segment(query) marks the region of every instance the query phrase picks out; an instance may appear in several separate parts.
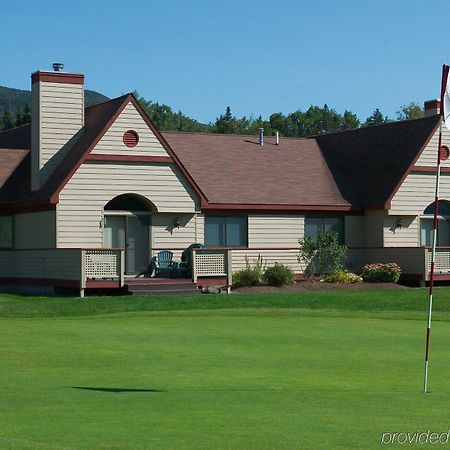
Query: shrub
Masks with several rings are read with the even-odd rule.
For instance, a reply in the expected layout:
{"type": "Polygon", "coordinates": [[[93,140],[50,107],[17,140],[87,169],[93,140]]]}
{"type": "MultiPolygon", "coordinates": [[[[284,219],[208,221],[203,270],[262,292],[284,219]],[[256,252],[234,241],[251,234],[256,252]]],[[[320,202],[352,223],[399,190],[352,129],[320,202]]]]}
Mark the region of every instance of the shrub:
{"type": "Polygon", "coordinates": [[[288,267],[282,264],[275,263],[275,265],[267,268],[266,269],[263,275],[263,280],[268,284],[274,286],[282,286],[288,284],[294,284],[294,272],[288,267]]]}
{"type": "Polygon", "coordinates": [[[300,247],[300,251],[297,257],[298,261],[306,264],[305,273],[306,276],[321,275],[332,273],[342,268],[342,262],[347,254],[347,247],[339,242],[339,235],[335,232],[318,233],[317,241],[315,242],[309,237],[305,237],[299,240],[300,247]]]}
{"type": "Polygon", "coordinates": [[[362,277],[364,281],[374,283],[390,282],[397,283],[399,279],[401,273],[401,269],[399,265],[395,263],[375,263],[373,264],[368,264],[363,267],[362,277]]]}
{"type": "Polygon", "coordinates": [[[232,285],[236,287],[249,286],[255,286],[261,284],[264,268],[264,262],[260,254],[252,267],[246,255],[245,259],[246,263],[246,267],[232,274],[232,285]]]}
{"type": "Polygon", "coordinates": [[[332,283],[344,283],[348,284],[353,283],[362,282],[363,278],[355,274],[344,269],[338,269],[332,273],[325,276],[324,281],[332,283]]]}

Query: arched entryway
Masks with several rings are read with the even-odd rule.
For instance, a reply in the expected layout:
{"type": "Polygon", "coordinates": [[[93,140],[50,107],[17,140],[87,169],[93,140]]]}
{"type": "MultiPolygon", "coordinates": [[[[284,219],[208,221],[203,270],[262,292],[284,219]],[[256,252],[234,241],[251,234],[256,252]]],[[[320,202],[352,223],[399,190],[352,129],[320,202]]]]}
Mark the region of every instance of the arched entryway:
{"type": "Polygon", "coordinates": [[[134,194],[122,194],[112,199],[104,206],[103,241],[104,248],[125,248],[125,273],[129,275],[135,274],[139,272],[148,265],[150,257],[151,227],[151,214],[156,211],[154,205],[144,197],[134,194]]]}
{"type": "MultiPolygon", "coordinates": [[[[438,227],[437,246],[450,246],[450,202],[446,200],[439,200],[438,207],[438,227]]],[[[432,246],[433,238],[433,226],[435,201],[426,207],[420,218],[420,237],[422,246],[432,246]]]]}

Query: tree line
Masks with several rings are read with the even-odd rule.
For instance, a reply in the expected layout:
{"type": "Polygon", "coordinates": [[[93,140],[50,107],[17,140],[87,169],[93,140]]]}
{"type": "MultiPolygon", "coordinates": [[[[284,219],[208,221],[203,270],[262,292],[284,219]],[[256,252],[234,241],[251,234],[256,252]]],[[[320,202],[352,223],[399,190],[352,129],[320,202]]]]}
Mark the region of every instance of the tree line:
{"type": "MultiPolygon", "coordinates": [[[[272,113],[268,119],[250,117],[244,116],[239,118],[233,115],[230,106],[212,122],[208,124],[204,124],[185,115],[180,111],[176,112],[170,106],[147,100],[141,96],[135,90],[134,94],[142,107],[161,131],[203,132],[233,134],[257,134],[260,128],[264,128],[266,135],[273,135],[277,130],[282,136],[293,137],[307,137],[335,131],[353,129],[368,126],[378,125],[392,121],[377,108],[365,121],[361,121],[356,114],[346,110],[341,114],[326,104],[322,107],[312,105],[306,111],[298,110],[286,115],[280,112],[272,113]]],[[[15,118],[6,107],[0,123],[1,131],[26,124],[31,122],[30,107],[26,103],[23,109],[19,107],[15,118]]],[[[401,107],[395,120],[407,120],[423,117],[424,112],[418,104],[412,102],[401,107]]]]}
{"type": "Polygon", "coordinates": [[[31,113],[29,105],[25,104],[24,108],[18,107],[16,115],[14,117],[10,112],[8,106],[4,110],[3,116],[0,122],[0,131],[4,131],[12,128],[24,125],[31,123],[31,113]]]}
{"type": "MultiPolygon", "coordinates": [[[[257,134],[260,128],[264,128],[265,135],[273,135],[277,130],[282,135],[289,137],[306,137],[335,131],[353,129],[387,123],[393,120],[382,114],[378,108],[364,121],[360,120],[357,115],[347,110],[340,114],[335,109],[329,108],[326,104],[322,107],[312,105],[306,111],[298,110],[286,115],[280,112],[271,114],[266,121],[261,116],[257,118],[244,116],[239,118],[233,115],[230,106],[213,122],[208,124],[203,124],[186,116],[180,111],[176,112],[169,106],[147,100],[140,96],[138,92],[134,93],[140,104],[161,131],[203,132],[233,134],[257,134]]],[[[408,120],[423,117],[425,111],[416,103],[412,102],[406,105],[401,106],[394,120],[408,120]]]]}

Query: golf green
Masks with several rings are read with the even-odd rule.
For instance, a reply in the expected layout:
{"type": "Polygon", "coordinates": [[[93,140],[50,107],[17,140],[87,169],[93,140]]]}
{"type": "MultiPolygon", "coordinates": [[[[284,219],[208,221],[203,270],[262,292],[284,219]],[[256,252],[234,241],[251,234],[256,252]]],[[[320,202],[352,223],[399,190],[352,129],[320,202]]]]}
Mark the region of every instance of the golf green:
{"type": "Polygon", "coordinates": [[[416,320],[370,316],[339,317],[299,309],[285,310],[230,309],[222,310],[123,313],[97,317],[10,319],[1,320],[0,373],[0,449],[291,449],[378,448],[383,432],[449,431],[450,425],[448,410],[450,399],[449,322],[440,321],[433,324],[430,370],[430,394],[422,394],[423,361],[425,322],[416,320]]]}

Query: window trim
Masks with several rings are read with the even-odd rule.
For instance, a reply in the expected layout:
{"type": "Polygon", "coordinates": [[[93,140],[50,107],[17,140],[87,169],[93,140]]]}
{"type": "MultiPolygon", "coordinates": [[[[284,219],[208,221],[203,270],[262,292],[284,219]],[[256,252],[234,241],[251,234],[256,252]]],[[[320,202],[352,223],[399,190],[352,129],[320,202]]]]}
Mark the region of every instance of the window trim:
{"type": "Polygon", "coordinates": [[[313,215],[305,215],[304,218],[304,237],[306,237],[306,221],[309,219],[337,219],[342,220],[342,240],[339,244],[346,245],[346,226],[345,215],[323,215],[315,214],[313,215]]]}
{"type": "Polygon", "coordinates": [[[249,248],[248,246],[249,238],[248,240],[249,235],[248,230],[249,232],[248,221],[248,215],[236,214],[208,214],[204,216],[204,239],[205,245],[209,248],[219,248],[217,247],[226,248],[238,248],[245,249],[249,248]],[[246,242],[242,245],[226,245],[227,238],[226,227],[226,218],[230,218],[228,217],[241,218],[244,220],[244,229],[243,234],[246,242]],[[206,234],[207,219],[211,217],[220,218],[224,218],[225,220],[222,226],[224,227],[223,232],[224,240],[224,244],[214,245],[210,245],[206,242],[206,238],[207,232],[206,234]]]}

